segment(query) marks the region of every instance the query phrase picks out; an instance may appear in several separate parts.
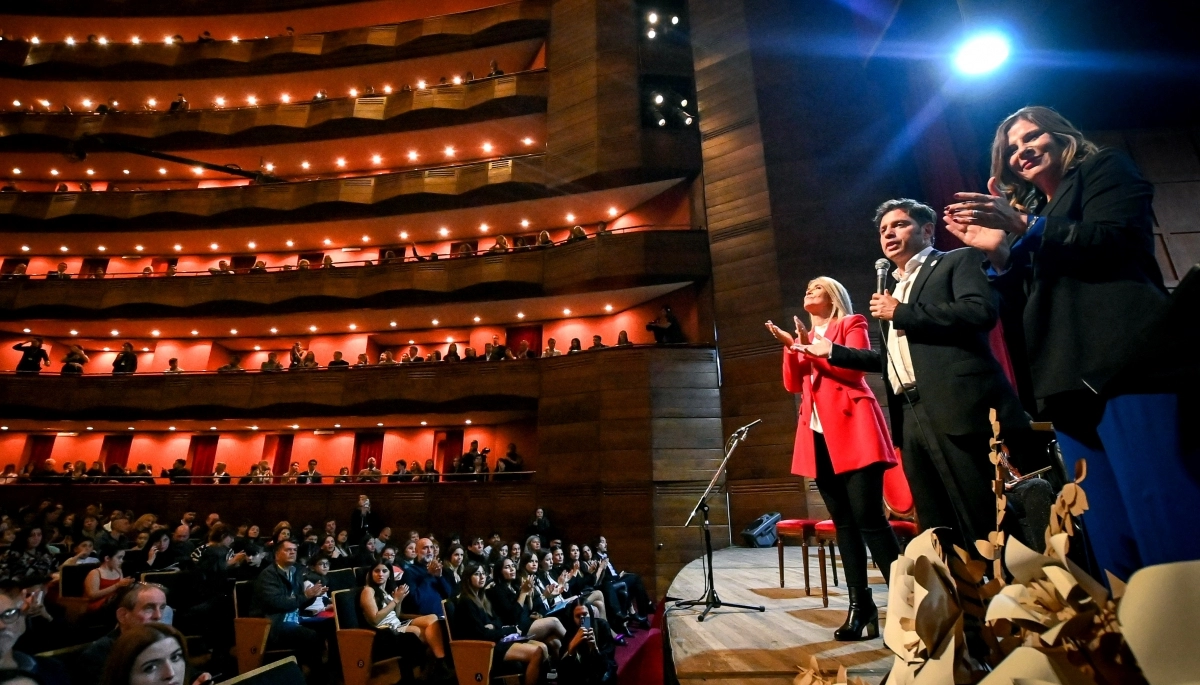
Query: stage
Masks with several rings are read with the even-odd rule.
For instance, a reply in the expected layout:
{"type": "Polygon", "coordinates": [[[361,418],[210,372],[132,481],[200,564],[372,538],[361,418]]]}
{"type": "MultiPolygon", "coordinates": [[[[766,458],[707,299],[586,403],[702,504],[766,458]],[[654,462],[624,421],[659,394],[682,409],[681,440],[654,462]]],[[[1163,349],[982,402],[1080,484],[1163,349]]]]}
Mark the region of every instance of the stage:
{"type": "MultiPolygon", "coordinates": [[[[840,586],[829,586],[829,608],[822,608],[816,550],[810,550],[811,596],[805,596],[801,547],[786,547],[785,574],[786,588],[780,589],[776,548],[753,549],[734,547],[714,552],[714,563],[717,592],[723,601],[767,607],[764,613],[739,609],[715,609],[702,623],[695,620],[701,609],[676,609],[667,602],[666,625],[675,673],[681,685],[751,683],[755,685],[791,685],[800,665],[805,665],[814,654],[823,669],[843,664],[851,674],[877,684],[891,667],[891,655],[880,639],[846,643],[833,641],[832,633],[845,619],[847,603],[845,581],[839,570],[840,586]]],[[[703,595],[704,581],[701,559],[689,563],[674,579],[667,594],[672,598],[694,599],[703,595]]],[[[886,586],[878,570],[872,567],[868,578],[883,619],[886,603],[886,586]]]]}

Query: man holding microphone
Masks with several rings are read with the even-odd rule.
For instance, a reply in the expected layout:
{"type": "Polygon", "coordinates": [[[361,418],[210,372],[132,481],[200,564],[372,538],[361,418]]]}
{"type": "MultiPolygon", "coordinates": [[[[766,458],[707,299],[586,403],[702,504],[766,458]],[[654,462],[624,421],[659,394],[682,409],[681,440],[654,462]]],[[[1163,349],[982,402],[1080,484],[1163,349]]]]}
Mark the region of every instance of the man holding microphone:
{"type": "Polygon", "coordinates": [[[901,448],[904,469],[912,491],[920,524],[925,528],[942,527],[953,528],[954,542],[970,551],[995,528],[994,469],[988,458],[990,433],[989,410],[995,408],[1006,432],[1028,430],[1029,420],[990,348],[987,338],[999,315],[992,290],[979,266],[982,254],[970,247],[941,253],[932,246],[936,216],[931,208],[912,199],[891,199],[878,207],[874,217],[885,257],[897,266],[870,301],[871,315],[877,319],[885,345],[883,350],[853,349],[818,338],[801,351],[810,356],[827,359],[832,366],[883,373],[894,443],[901,448]]]}

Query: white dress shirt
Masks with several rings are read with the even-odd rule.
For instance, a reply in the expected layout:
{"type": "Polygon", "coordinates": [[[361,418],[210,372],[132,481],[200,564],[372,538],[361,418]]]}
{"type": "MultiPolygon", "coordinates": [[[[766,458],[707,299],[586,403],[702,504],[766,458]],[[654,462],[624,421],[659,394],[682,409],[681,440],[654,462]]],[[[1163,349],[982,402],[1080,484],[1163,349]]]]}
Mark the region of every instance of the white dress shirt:
{"type": "MultiPolygon", "coordinates": [[[[815,432],[823,434],[823,429],[817,411],[817,407],[814,396],[812,399],[812,411],[810,421],[810,429],[815,432]]],[[[812,330],[812,335],[810,335],[810,339],[817,335],[823,337],[828,327],[828,324],[818,326],[814,326],[812,330]]],[[[816,379],[816,369],[814,364],[811,373],[810,378],[814,383],[816,379]]]]}
{"type": "MultiPolygon", "coordinates": [[[[915,386],[917,382],[911,359],[909,345],[904,331],[897,330],[893,322],[887,338],[887,346],[889,358],[888,377],[894,393],[900,394],[903,388],[915,386]]],[[[897,282],[893,296],[902,303],[907,303],[911,289],[921,268],[933,250],[933,246],[929,246],[910,259],[902,268],[899,267],[891,273],[897,282]]]]}

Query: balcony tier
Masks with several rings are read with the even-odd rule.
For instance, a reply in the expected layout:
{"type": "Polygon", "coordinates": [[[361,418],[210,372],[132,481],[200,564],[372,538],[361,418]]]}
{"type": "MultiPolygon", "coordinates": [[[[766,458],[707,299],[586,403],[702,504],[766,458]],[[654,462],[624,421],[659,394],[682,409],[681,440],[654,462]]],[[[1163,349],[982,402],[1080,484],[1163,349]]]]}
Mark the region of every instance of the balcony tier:
{"type": "Polygon", "coordinates": [[[484,297],[490,300],[562,294],[700,280],[710,275],[708,236],[703,231],[661,230],[618,233],[540,250],[396,264],[219,276],[130,277],[126,278],[0,281],[0,320],[47,318],[135,318],[224,314],[255,316],[260,314],[395,306],[396,301],[414,305],[484,297]]]}
{"type": "Polygon", "coordinates": [[[472,411],[535,409],[544,390],[559,395],[564,387],[618,388],[635,382],[643,384],[655,365],[711,360],[715,352],[707,346],[690,346],[614,348],[546,359],[493,362],[444,362],[350,369],[221,374],[208,372],[161,375],[94,376],[30,375],[10,373],[0,374],[0,414],[11,419],[93,420],[260,418],[411,413],[454,413],[472,411]]]}
{"type": "Polygon", "coordinates": [[[107,139],[139,145],[149,144],[157,150],[233,147],[248,144],[261,145],[376,134],[456,125],[479,120],[545,112],[548,83],[546,71],[542,70],[482,79],[463,84],[353,98],[335,98],[299,103],[213,109],[193,109],[185,112],[47,113],[0,113],[0,150],[33,150],[62,151],[62,141],[100,135],[107,139]]]}
{"type": "Polygon", "coordinates": [[[525,0],[469,12],[414,20],[403,23],[272,38],[167,44],[159,42],[101,44],[88,42],[75,43],[11,41],[0,42],[0,76],[25,79],[106,80],[205,78],[324,69],[446,53],[546,36],[549,19],[549,3],[544,0],[525,0]]]}

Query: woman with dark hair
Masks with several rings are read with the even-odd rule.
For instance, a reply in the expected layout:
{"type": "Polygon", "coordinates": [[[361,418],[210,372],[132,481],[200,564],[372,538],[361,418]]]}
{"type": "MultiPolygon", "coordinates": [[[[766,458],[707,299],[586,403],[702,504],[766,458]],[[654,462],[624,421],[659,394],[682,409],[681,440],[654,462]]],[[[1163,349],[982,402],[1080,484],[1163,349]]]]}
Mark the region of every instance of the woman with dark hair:
{"type": "Polygon", "coordinates": [[[416,563],[417,559],[417,547],[418,541],[409,540],[404,544],[402,557],[400,560],[400,565],[402,569],[406,569],[416,563]]]}
{"type": "Polygon", "coordinates": [[[377,660],[401,656],[409,656],[420,649],[420,629],[412,625],[412,621],[400,619],[400,606],[410,590],[404,583],[397,583],[390,566],[381,562],[372,567],[360,592],[359,605],[362,613],[368,624],[377,632],[372,647],[372,659],[377,660]]]}
{"type": "Polygon", "coordinates": [[[565,628],[557,618],[533,616],[533,596],[535,589],[533,576],[525,575],[518,581],[517,563],[510,559],[506,558],[498,562],[493,573],[494,584],[486,590],[496,615],[507,625],[515,625],[523,635],[547,644],[553,654],[557,654],[561,648],[561,640],[565,635],[565,628]]]}
{"type": "Polygon", "coordinates": [[[654,334],[656,344],[674,344],[687,342],[679,323],[669,305],[664,305],[661,309],[657,318],[647,324],[646,329],[654,334]]]}
{"type": "Polygon", "coordinates": [[[449,553],[443,566],[443,577],[449,581],[452,587],[452,591],[457,591],[461,585],[462,579],[463,563],[466,555],[465,548],[460,544],[451,544],[447,550],[449,553]]]}
{"type": "Polygon", "coordinates": [[[0,578],[19,580],[30,579],[49,579],[58,577],[58,565],[54,555],[47,547],[42,527],[38,525],[30,525],[19,531],[9,549],[0,562],[0,578]]]}
{"type": "Polygon", "coordinates": [[[122,570],[126,551],[111,545],[106,545],[99,550],[97,554],[100,564],[84,578],[84,597],[89,600],[87,611],[92,612],[98,611],[111,602],[119,590],[134,583],[134,578],[124,576],[122,570]]]}
{"type": "Polygon", "coordinates": [[[568,355],[572,354],[581,353],[583,350],[581,344],[580,338],[572,338],[568,349],[566,353],[568,355]]]}
{"type": "Polygon", "coordinates": [[[427,459],[425,463],[423,480],[426,482],[435,483],[439,481],[440,474],[436,467],[433,459],[427,459]]]}
{"type": "Polygon", "coordinates": [[[188,661],[186,641],[180,632],[169,625],[158,623],[148,623],[122,630],[120,636],[114,643],[103,673],[101,685],[185,685],[189,683],[197,685],[211,681],[211,676],[205,672],[193,681],[187,678],[188,661]]]}
{"type": "Polygon", "coordinates": [[[1024,328],[1024,349],[1031,372],[1033,393],[1054,427],[1068,474],[1080,459],[1087,459],[1087,485],[1093,529],[1105,532],[1089,538],[1099,567],[1123,579],[1142,566],[1200,558],[1200,533],[1192,524],[1191,504],[1200,500],[1200,486],[1189,468],[1180,441],[1177,368],[1195,363],[1192,359],[1155,357],[1156,340],[1144,338],[1168,307],[1168,297],[1155,253],[1153,188],[1124,151],[1098,148],[1065,118],[1050,108],[1033,106],[1015,112],[999,124],[992,145],[989,193],[959,193],[944,214],[948,230],[966,244],[984,251],[1005,305],[1022,316],[1004,320],[1007,332],[1024,328]],[[1138,383],[1145,374],[1161,379],[1152,386],[1138,383]],[[1135,372],[1124,370],[1136,359],[1135,372]],[[1123,541],[1134,541],[1134,554],[1123,541]],[[1153,365],[1155,374],[1141,373],[1153,365]]]}
{"type": "Polygon", "coordinates": [[[484,567],[473,560],[467,560],[464,570],[464,582],[455,604],[452,633],[459,639],[485,640],[496,644],[493,654],[493,667],[506,660],[525,663],[525,683],[539,683],[542,663],[550,658],[547,645],[537,641],[518,642],[522,639],[521,631],[514,625],[506,625],[494,613],[491,602],[484,591],[489,578],[484,567]]]}
{"type": "Polygon", "coordinates": [[[783,346],[783,384],[788,392],[802,395],[791,472],[815,480],[836,529],[849,592],[849,612],[844,624],[833,633],[836,641],[862,640],[864,630],[871,639],[879,635],[878,614],[867,579],[867,547],[886,580],[890,578],[890,566],[900,553],[898,542],[882,508],[884,471],[898,464],[887,423],[879,405],[865,379],[865,372],[834,367],[827,360],[805,355],[806,346],[817,339],[856,349],[870,349],[867,318],[853,312],[849,294],[841,283],[825,276],[810,280],[802,303],[810,318],[811,331],[795,316],[795,336],[767,320],[765,327],[783,346]]]}

